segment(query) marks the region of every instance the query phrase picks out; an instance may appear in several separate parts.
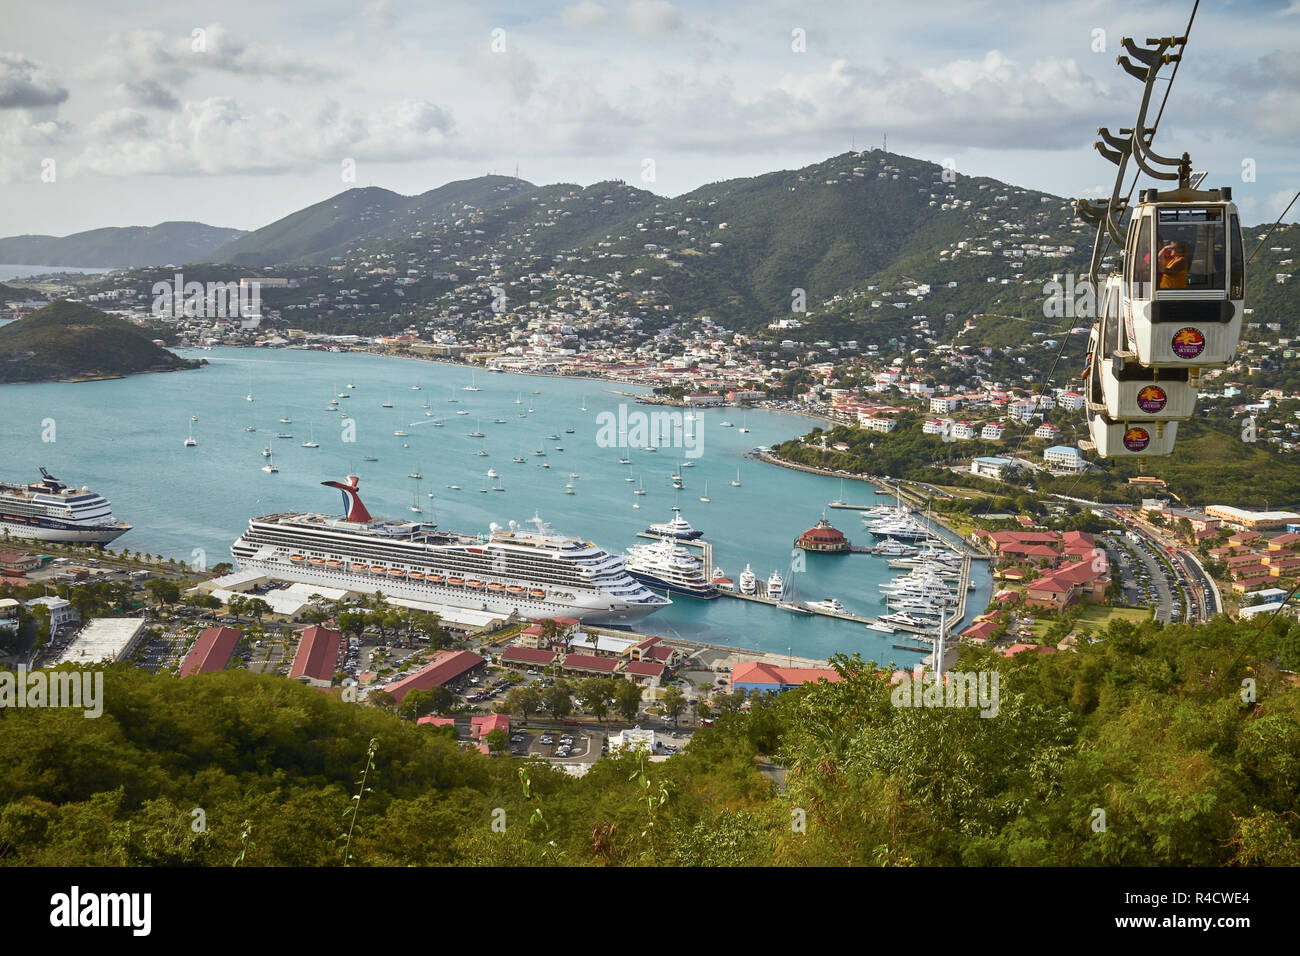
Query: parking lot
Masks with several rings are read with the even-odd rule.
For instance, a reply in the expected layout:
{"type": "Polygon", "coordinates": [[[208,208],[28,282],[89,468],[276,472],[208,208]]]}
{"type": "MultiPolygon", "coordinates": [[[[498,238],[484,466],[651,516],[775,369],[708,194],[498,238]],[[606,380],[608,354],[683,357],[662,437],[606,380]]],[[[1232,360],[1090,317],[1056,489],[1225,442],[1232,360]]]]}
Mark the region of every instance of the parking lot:
{"type": "Polygon", "coordinates": [[[536,755],[547,759],[582,761],[607,752],[603,732],[588,731],[576,728],[562,730],[518,731],[512,734],[510,741],[512,756],[536,755]]]}

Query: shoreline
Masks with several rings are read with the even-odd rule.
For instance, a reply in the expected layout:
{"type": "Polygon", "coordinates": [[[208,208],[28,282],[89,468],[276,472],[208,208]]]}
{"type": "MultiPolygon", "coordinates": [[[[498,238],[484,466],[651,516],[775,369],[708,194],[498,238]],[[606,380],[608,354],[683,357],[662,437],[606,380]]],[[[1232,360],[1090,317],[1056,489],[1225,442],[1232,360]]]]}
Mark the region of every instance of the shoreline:
{"type": "MultiPolygon", "coordinates": [[[[575,381],[585,381],[605,386],[603,391],[631,398],[660,398],[653,393],[654,385],[635,382],[604,376],[572,374],[557,372],[502,370],[494,371],[482,364],[391,351],[366,348],[353,348],[342,354],[361,354],[433,364],[438,364],[484,372],[490,375],[508,375],[522,377],[553,378],[575,381]],[[644,396],[622,392],[612,386],[647,389],[644,396]]],[[[818,413],[781,408],[772,408],[760,403],[748,405],[725,402],[713,407],[749,408],[770,413],[782,414],[817,422],[826,428],[832,428],[840,424],[818,413]]],[[[317,349],[301,349],[290,346],[251,346],[220,346],[226,348],[278,349],[284,348],[300,351],[322,351],[317,349]]],[[[644,404],[660,404],[681,408],[694,408],[686,403],[665,399],[644,404]]]]}
{"type": "MultiPolygon", "coordinates": [[[[892,493],[896,490],[906,500],[918,505],[923,503],[914,490],[902,487],[900,478],[896,487],[864,475],[840,474],[832,470],[818,468],[788,461],[774,454],[758,454],[754,457],[768,464],[829,478],[839,478],[843,480],[854,480],[871,486],[879,493],[892,493]]],[[[927,522],[937,526],[956,541],[960,543],[964,553],[978,557],[987,556],[973,547],[961,534],[952,528],[942,519],[930,514],[923,517],[927,522]]]]}

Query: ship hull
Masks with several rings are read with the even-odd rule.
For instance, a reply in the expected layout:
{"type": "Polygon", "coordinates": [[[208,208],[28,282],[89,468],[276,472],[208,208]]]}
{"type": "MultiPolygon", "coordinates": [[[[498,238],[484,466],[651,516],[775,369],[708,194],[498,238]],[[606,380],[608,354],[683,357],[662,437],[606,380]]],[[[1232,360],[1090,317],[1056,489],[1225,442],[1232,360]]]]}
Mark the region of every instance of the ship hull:
{"type": "Polygon", "coordinates": [[[578,596],[572,601],[511,595],[479,589],[451,586],[388,576],[286,564],[276,560],[242,559],[236,554],[236,563],[241,571],[255,571],[277,581],[313,584],[364,594],[380,591],[386,596],[464,609],[497,613],[507,617],[512,614],[533,620],[557,617],[571,617],[590,624],[627,625],[634,623],[666,605],[618,603],[597,595],[578,596]]]}
{"type": "Polygon", "coordinates": [[[0,518],[0,538],[7,532],[11,537],[62,543],[82,543],[105,544],[112,542],[131,529],[130,525],[121,524],[109,526],[73,527],[64,527],[48,524],[35,524],[0,518]]]}
{"type": "Polygon", "coordinates": [[[648,572],[633,569],[629,568],[628,573],[635,579],[652,588],[662,589],[674,594],[705,600],[712,600],[719,596],[717,588],[713,587],[698,588],[674,583],[648,572]]]}

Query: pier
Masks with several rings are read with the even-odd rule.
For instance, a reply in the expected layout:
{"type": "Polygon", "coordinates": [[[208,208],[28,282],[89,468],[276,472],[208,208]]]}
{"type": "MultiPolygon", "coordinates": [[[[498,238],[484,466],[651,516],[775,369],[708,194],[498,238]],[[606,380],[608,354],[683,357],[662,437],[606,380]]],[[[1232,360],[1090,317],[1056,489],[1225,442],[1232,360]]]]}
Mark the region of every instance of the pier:
{"type": "MultiPolygon", "coordinates": [[[[719,596],[761,603],[790,613],[818,615],[858,623],[870,627],[889,627],[894,632],[906,632],[924,637],[934,634],[934,628],[879,623],[877,619],[848,612],[841,613],[810,607],[800,602],[774,600],[768,596],[766,579],[755,573],[755,595],[742,594],[739,589],[739,574],[734,579],[735,589],[718,588],[719,596]],[[798,611],[782,604],[798,604],[798,611]]],[[[962,553],[963,560],[956,588],[957,603],[950,618],[946,622],[947,632],[952,633],[965,615],[972,560],[984,556],[962,553]]],[[[711,577],[713,564],[712,544],[703,538],[695,539],[669,539],[678,545],[699,549],[705,574],[711,577]]],[[[643,531],[637,533],[637,537],[652,540],[665,540],[660,536],[643,531]]],[[[895,648],[928,652],[928,648],[895,644],[895,648]]],[[[871,548],[854,546],[853,553],[869,553],[871,548]]]]}

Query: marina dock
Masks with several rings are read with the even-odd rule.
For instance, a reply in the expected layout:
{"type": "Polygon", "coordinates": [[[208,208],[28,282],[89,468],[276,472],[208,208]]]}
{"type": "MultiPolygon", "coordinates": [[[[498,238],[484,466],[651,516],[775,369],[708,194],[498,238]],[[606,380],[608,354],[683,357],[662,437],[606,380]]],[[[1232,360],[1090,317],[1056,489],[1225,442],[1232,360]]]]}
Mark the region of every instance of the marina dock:
{"type": "MultiPolygon", "coordinates": [[[[760,603],[792,613],[806,613],[844,620],[874,628],[891,628],[893,633],[903,632],[925,637],[935,634],[934,628],[916,627],[905,625],[881,624],[877,619],[848,612],[841,613],[807,606],[801,602],[777,601],[766,595],[767,581],[756,575],[754,595],[740,593],[738,579],[735,589],[718,588],[720,596],[760,603]],[[797,604],[798,610],[784,605],[797,604]]],[[[951,634],[965,615],[972,559],[983,556],[958,551],[963,558],[959,579],[955,584],[957,603],[945,626],[951,634]]],[[[677,545],[698,549],[707,574],[714,567],[711,543],[702,538],[696,539],[673,539],[677,545]]],[[[928,652],[930,648],[895,644],[894,648],[928,652]]],[[[643,531],[637,533],[637,537],[652,540],[663,540],[660,536],[643,531]]],[[[854,553],[870,553],[870,547],[853,547],[854,553]]],[[[847,508],[860,509],[865,506],[842,506],[847,508]]]]}

